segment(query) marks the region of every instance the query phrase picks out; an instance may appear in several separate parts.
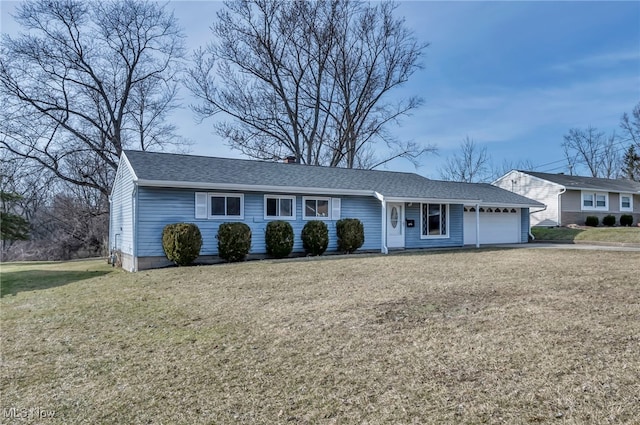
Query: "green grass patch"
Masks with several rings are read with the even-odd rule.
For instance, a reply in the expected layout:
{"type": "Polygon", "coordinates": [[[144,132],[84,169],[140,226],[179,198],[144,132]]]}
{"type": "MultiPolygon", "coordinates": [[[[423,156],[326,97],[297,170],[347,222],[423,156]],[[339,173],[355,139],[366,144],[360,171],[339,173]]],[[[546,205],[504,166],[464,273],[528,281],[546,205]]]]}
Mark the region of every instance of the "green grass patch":
{"type": "Polygon", "coordinates": [[[27,262],[5,263],[0,266],[0,298],[9,295],[15,295],[19,292],[47,289],[107,274],[114,271],[105,261],[91,261],[55,262],[27,262]]]}
{"type": "Polygon", "coordinates": [[[52,424],[109,423],[222,424],[443,423],[634,423],[639,416],[640,324],[640,252],[523,249],[469,250],[373,256],[352,256],[315,260],[263,261],[147,271],[133,274],[109,268],[102,262],[7,266],[2,272],[97,272],[82,279],[71,273],[67,282],[35,290],[21,290],[0,299],[2,365],[0,369],[0,408],[55,410],[55,418],[32,422],[52,424]]]}
{"type": "Polygon", "coordinates": [[[552,241],[563,241],[572,242],[576,241],[589,242],[640,243],[640,227],[617,227],[589,228],[585,227],[575,228],[559,227],[555,228],[539,227],[532,227],[532,233],[537,240],[552,241]]]}

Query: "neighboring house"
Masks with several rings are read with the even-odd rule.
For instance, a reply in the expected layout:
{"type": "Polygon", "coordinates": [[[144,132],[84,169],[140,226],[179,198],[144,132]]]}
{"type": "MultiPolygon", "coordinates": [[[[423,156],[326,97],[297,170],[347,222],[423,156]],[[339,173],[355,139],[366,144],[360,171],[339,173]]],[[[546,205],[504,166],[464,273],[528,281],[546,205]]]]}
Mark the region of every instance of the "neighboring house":
{"type": "Polygon", "coordinates": [[[308,220],[323,220],[328,224],[330,239],[328,251],[337,250],[335,224],[340,218],[359,218],[365,227],[365,241],[361,250],[387,253],[390,249],[456,247],[467,244],[522,243],[529,241],[529,207],[542,208],[542,204],[491,185],[435,181],[410,173],[323,167],[294,164],[135,151],[125,151],[122,155],[110,199],[110,249],[120,252],[123,268],[132,271],[169,265],[162,248],[161,235],[165,224],[180,222],[194,222],[201,230],[203,241],[199,262],[214,261],[218,252],[216,236],[219,225],[224,222],[242,221],[252,228],[252,244],[250,255],[266,253],[264,236],[267,223],[272,220],[288,220],[295,232],[294,252],[303,252],[300,232],[308,220]]]}
{"type": "Polygon", "coordinates": [[[531,216],[531,226],[565,226],[571,224],[585,225],[586,216],[597,216],[602,223],[602,218],[608,215],[615,215],[617,224],[621,215],[626,214],[632,215],[634,224],[640,222],[640,183],[623,179],[610,179],[575,176],[528,171],[512,170],[495,181],[494,185],[538,201],[546,205],[545,209],[533,210],[531,216]]]}

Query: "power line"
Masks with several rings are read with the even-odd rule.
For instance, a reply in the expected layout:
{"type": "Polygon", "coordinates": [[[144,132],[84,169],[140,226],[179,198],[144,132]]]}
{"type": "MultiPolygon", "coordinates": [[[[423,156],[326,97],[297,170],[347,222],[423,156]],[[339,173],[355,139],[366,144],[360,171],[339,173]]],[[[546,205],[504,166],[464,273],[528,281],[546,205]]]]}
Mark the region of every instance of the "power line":
{"type": "MultiPolygon", "coordinates": [[[[611,148],[612,146],[619,145],[619,146],[615,151],[619,153],[625,151],[628,147],[626,140],[622,140],[618,142],[614,142],[611,146],[603,146],[597,149],[594,153],[594,155],[599,155],[605,152],[606,150],[611,148]]],[[[545,170],[543,168],[554,164],[566,162],[566,158],[562,159],[539,165],[534,166],[534,171],[547,172],[551,172],[565,168],[565,165],[553,167],[549,169],[545,170]]]]}

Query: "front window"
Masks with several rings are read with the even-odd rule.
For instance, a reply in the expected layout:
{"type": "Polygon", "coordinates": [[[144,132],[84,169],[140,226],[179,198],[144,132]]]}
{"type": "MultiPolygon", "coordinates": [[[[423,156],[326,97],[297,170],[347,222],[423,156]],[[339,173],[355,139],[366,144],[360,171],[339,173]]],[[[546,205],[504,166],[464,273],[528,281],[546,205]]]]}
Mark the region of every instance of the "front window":
{"type": "Polygon", "coordinates": [[[437,237],[448,237],[447,205],[446,204],[422,204],[422,238],[437,237]]]}
{"type": "Polygon", "coordinates": [[[242,218],[243,214],[243,195],[227,194],[210,194],[210,216],[214,218],[225,218],[229,217],[238,218],[242,218]]]}
{"type": "Polygon", "coordinates": [[[627,195],[621,194],[620,197],[620,210],[623,211],[633,211],[632,199],[632,195],[627,195]]]}
{"type": "Polygon", "coordinates": [[[582,192],[582,210],[608,210],[608,194],[603,192],[582,192]]]}
{"type": "Polygon", "coordinates": [[[307,198],[305,197],[303,202],[304,206],[304,211],[303,215],[305,219],[329,219],[329,204],[330,198],[307,198]]]}
{"type": "Polygon", "coordinates": [[[295,218],[295,197],[265,195],[265,218],[286,218],[290,219],[295,218]]]}

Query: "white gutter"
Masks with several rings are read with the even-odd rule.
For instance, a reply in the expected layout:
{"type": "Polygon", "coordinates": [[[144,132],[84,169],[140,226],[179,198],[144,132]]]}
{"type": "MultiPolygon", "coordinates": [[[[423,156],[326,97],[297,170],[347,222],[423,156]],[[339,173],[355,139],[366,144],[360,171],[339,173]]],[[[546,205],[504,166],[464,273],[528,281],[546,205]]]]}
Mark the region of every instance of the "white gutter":
{"type": "Polygon", "coordinates": [[[558,196],[558,226],[560,226],[562,225],[561,220],[561,195],[565,193],[567,189],[565,188],[567,187],[563,187],[557,196],[558,196]]]}
{"type": "Polygon", "coordinates": [[[382,224],[381,229],[382,234],[381,241],[381,252],[384,254],[388,254],[388,248],[386,242],[386,201],[383,195],[377,192],[374,192],[374,197],[378,199],[381,203],[381,214],[382,224]]]}

